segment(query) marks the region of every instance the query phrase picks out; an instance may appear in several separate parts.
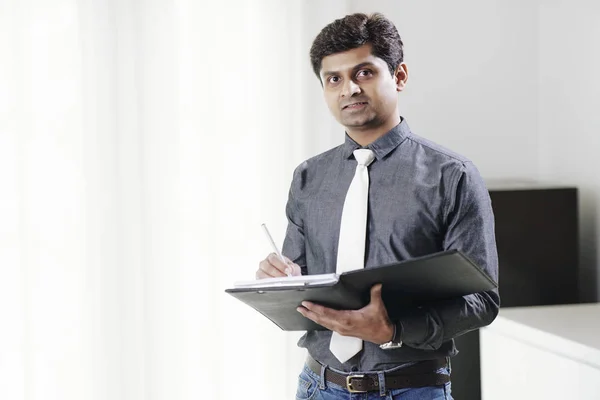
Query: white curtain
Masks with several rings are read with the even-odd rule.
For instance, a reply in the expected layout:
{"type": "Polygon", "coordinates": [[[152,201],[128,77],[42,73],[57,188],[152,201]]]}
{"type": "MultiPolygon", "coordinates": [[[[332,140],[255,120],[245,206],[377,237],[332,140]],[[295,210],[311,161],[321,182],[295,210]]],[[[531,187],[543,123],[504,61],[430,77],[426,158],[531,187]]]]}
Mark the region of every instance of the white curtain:
{"type": "Polygon", "coordinates": [[[284,206],[293,169],[303,159],[335,143],[323,137],[310,119],[318,86],[308,67],[308,46],[321,20],[309,16],[341,16],[330,4],[328,13],[308,12],[303,1],[250,1],[206,2],[194,0],[0,0],[0,398],[14,400],[85,400],[292,398],[304,353],[294,346],[300,333],[286,333],[222,291],[237,279],[252,279],[258,261],[271,251],[259,228],[266,221],[280,245],[285,231],[284,206]]]}

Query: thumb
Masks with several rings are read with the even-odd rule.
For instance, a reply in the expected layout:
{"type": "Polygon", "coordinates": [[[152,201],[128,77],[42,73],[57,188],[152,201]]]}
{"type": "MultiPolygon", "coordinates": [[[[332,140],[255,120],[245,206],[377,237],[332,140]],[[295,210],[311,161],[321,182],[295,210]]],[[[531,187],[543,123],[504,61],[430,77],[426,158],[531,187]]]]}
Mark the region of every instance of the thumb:
{"type": "Polygon", "coordinates": [[[382,294],[381,296],[382,290],[382,284],[377,284],[373,286],[372,287],[370,291],[371,299],[371,303],[376,302],[382,302],[382,294]]]}
{"type": "Polygon", "coordinates": [[[294,276],[298,276],[302,275],[301,268],[298,264],[294,263],[291,264],[292,271],[292,275],[294,276]]]}
{"type": "Polygon", "coordinates": [[[301,267],[290,259],[288,257],[284,256],[284,260],[285,259],[288,266],[288,269],[293,276],[299,276],[302,274],[301,271],[301,267]]]}

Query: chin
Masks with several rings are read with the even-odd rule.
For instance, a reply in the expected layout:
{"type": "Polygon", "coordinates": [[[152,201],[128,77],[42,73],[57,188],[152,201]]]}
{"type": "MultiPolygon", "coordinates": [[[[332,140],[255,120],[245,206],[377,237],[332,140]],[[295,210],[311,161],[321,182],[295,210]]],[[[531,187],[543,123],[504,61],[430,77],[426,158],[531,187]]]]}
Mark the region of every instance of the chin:
{"type": "Polygon", "coordinates": [[[375,121],[375,118],[363,118],[359,119],[350,119],[342,120],[341,122],[343,126],[355,128],[366,127],[372,126],[374,121],[375,121]]]}

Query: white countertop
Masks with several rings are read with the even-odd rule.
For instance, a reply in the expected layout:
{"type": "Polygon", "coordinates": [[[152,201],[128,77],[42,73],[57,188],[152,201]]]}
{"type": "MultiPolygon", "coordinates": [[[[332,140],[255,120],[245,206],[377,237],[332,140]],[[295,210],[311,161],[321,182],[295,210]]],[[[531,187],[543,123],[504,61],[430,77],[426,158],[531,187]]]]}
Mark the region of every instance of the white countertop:
{"type": "Polygon", "coordinates": [[[543,349],[582,362],[600,369],[600,303],[591,303],[589,304],[505,308],[502,309],[494,322],[485,329],[543,349]]]}
{"type": "Polygon", "coordinates": [[[536,180],[516,179],[485,179],[486,186],[489,190],[500,191],[536,190],[568,189],[574,189],[575,187],[567,185],[559,184],[552,182],[548,182],[536,180]]]}

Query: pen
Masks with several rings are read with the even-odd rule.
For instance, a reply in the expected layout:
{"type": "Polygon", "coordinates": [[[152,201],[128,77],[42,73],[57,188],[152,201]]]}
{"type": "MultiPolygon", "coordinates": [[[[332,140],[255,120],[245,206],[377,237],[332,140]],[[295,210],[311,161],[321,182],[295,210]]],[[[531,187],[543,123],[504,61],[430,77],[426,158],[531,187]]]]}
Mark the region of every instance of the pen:
{"type": "MultiPolygon", "coordinates": [[[[279,250],[272,237],[265,223],[261,224],[261,225],[266,236],[275,252],[285,265],[289,265],[288,264],[282,254],[279,250]]],[[[286,271],[288,277],[292,276],[289,268],[287,268],[286,271]]]]}

